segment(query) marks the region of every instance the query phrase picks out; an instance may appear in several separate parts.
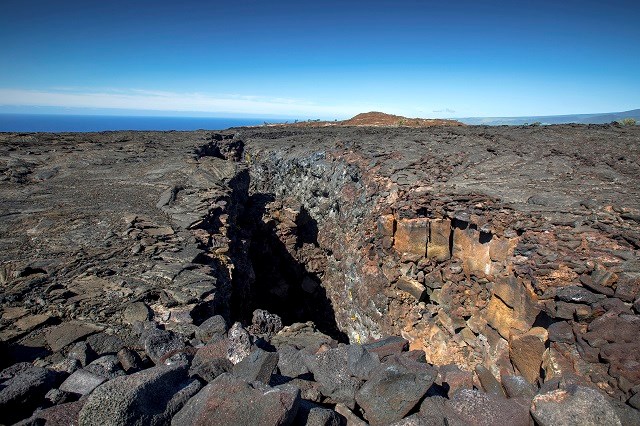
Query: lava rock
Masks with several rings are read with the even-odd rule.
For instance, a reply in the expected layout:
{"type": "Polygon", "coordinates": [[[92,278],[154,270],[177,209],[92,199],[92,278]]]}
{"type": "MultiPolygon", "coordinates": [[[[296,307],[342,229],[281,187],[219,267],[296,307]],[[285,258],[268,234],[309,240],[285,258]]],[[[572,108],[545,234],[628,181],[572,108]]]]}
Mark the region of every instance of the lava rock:
{"type": "Polygon", "coordinates": [[[257,309],[253,312],[252,323],[250,330],[254,335],[264,337],[269,339],[279,332],[283,327],[282,320],[278,315],[270,313],[267,310],[257,309]]]}
{"type": "Polygon", "coordinates": [[[561,287],[556,290],[556,298],[564,302],[571,303],[577,303],[592,304],[606,297],[606,296],[593,293],[586,289],[582,287],[578,286],[564,286],[566,287],[561,287]]]}
{"type": "Polygon", "coordinates": [[[32,412],[43,400],[48,391],[56,385],[57,379],[57,374],[50,370],[38,367],[32,367],[21,372],[10,379],[3,384],[4,387],[0,390],[0,413],[2,413],[2,421],[9,423],[28,417],[32,412]]]}
{"type": "Polygon", "coordinates": [[[159,364],[162,357],[168,353],[182,349],[185,347],[183,340],[173,332],[165,330],[154,330],[146,335],[143,341],[144,348],[146,353],[155,364],[159,364]]]}
{"type": "Polygon", "coordinates": [[[528,398],[533,398],[535,394],[537,389],[529,382],[524,377],[515,375],[503,375],[501,378],[502,385],[505,390],[506,394],[509,398],[521,397],[528,398]]]}
{"type": "Polygon", "coordinates": [[[505,395],[504,391],[501,385],[495,377],[487,368],[482,365],[476,365],[475,371],[482,386],[485,391],[490,394],[504,397],[505,395]]]}
{"type": "Polygon", "coordinates": [[[202,342],[210,342],[218,340],[221,338],[223,338],[227,331],[227,325],[225,319],[220,315],[216,315],[209,318],[200,324],[196,330],[196,337],[202,342]]]}
{"type": "Polygon", "coordinates": [[[233,374],[238,377],[249,382],[258,381],[267,384],[272,374],[278,363],[278,353],[268,352],[258,348],[233,367],[233,374]]]}
{"type": "Polygon", "coordinates": [[[423,397],[433,383],[438,371],[426,364],[412,361],[397,355],[391,357],[376,369],[368,380],[356,394],[356,400],[359,406],[364,409],[366,419],[372,424],[379,425],[385,425],[403,418],[423,397]]]}
{"type": "Polygon", "coordinates": [[[233,364],[237,364],[251,353],[252,345],[251,338],[249,334],[238,321],[228,330],[228,346],[227,357],[233,364]]]}
{"type": "Polygon", "coordinates": [[[594,389],[576,385],[542,394],[535,395],[531,407],[531,414],[537,423],[542,426],[554,426],[575,425],[577,420],[582,425],[588,426],[611,425],[622,425],[613,407],[601,393],[594,389]]]}
{"type": "Polygon", "coordinates": [[[86,370],[78,370],[70,376],[60,385],[59,390],[79,395],[88,395],[96,388],[107,380],[104,376],[98,375],[86,370]]]}
{"type": "Polygon", "coordinates": [[[327,350],[314,356],[305,357],[305,362],[308,368],[314,376],[314,380],[319,383],[319,389],[321,393],[335,403],[342,403],[351,408],[355,407],[355,394],[362,384],[361,380],[352,376],[348,366],[348,349],[346,345],[342,345],[337,348],[327,350]]]}
{"type": "Polygon", "coordinates": [[[514,398],[508,399],[495,395],[489,394],[476,390],[463,389],[453,395],[452,399],[447,402],[447,406],[456,414],[458,418],[467,424],[472,425],[498,425],[521,426],[529,426],[530,422],[529,411],[529,401],[526,399],[514,398]]]}
{"type": "Polygon", "coordinates": [[[571,327],[567,322],[563,321],[559,321],[552,324],[548,327],[549,341],[563,343],[571,343],[575,342],[575,339],[573,331],[571,327]]]}
{"type": "Polygon", "coordinates": [[[68,352],[67,357],[74,359],[79,361],[82,367],[86,366],[91,362],[96,359],[97,355],[93,349],[88,345],[86,341],[81,342],[77,342],[68,352]]]}
{"type": "Polygon", "coordinates": [[[151,319],[151,311],[149,307],[143,302],[135,302],[130,304],[126,307],[122,313],[123,322],[126,324],[133,324],[136,322],[142,322],[147,321],[151,319]]]}
{"type": "Polygon", "coordinates": [[[77,321],[73,321],[50,328],[46,334],[46,341],[53,352],[57,352],[66,346],[90,335],[98,332],[102,330],[102,328],[94,325],[77,321]]]}
{"type": "Polygon", "coordinates": [[[286,425],[291,423],[296,415],[300,400],[300,392],[296,387],[284,385],[280,387],[272,388],[259,382],[249,383],[230,374],[226,373],[219,376],[188,401],[184,407],[173,417],[172,426],[182,426],[219,424],[224,425],[252,425],[258,423],[268,425],[286,425]]]}
{"type": "Polygon", "coordinates": [[[409,342],[404,338],[397,336],[391,336],[386,338],[376,340],[362,345],[367,351],[377,354],[382,361],[387,356],[400,353],[409,350],[409,342]]]}
{"type": "Polygon", "coordinates": [[[92,373],[99,376],[103,377],[108,380],[121,376],[126,374],[121,367],[117,355],[106,355],[99,358],[88,365],[84,370],[92,373]]]}
{"type": "Polygon", "coordinates": [[[208,383],[211,382],[220,375],[224,373],[233,371],[234,365],[226,358],[215,358],[204,361],[194,362],[189,371],[189,375],[192,377],[197,377],[208,383]]]}
{"type": "Polygon", "coordinates": [[[527,334],[522,335],[512,336],[509,340],[509,354],[511,362],[526,379],[531,383],[536,383],[539,377],[540,367],[542,363],[542,356],[545,350],[545,346],[538,336],[527,334]]]}
{"type": "Polygon", "coordinates": [[[170,366],[159,365],[128,376],[119,377],[102,384],[90,394],[79,414],[79,426],[95,426],[166,424],[171,418],[193,395],[197,393],[201,386],[197,380],[189,381],[187,377],[187,366],[183,364],[170,366]]]}
{"type": "Polygon", "coordinates": [[[380,364],[378,354],[369,352],[362,345],[349,345],[347,348],[347,366],[351,375],[362,380],[368,380],[374,371],[379,368],[380,364]]]}
{"type": "Polygon", "coordinates": [[[142,368],[142,360],[136,351],[132,350],[128,348],[122,348],[116,355],[120,364],[126,373],[129,374],[137,371],[142,368]]]}
{"type": "Polygon", "coordinates": [[[294,378],[309,373],[309,369],[306,366],[303,353],[299,350],[292,346],[282,346],[279,350],[278,369],[283,376],[294,378]]]}

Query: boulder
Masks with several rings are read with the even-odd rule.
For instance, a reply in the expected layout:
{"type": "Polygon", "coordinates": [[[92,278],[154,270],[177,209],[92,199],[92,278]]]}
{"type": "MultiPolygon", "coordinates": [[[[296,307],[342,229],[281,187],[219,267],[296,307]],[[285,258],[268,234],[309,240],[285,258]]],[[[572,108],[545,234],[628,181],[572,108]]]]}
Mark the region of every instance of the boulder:
{"type": "Polygon", "coordinates": [[[267,384],[272,374],[278,363],[278,352],[267,352],[259,348],[258,348],[233,367],[233,374],[238,377],[249,382],[258,381],[267,384]]]}
{"type": "Polygon", "coordinates": [[[157,329],[145,334],[143,340],[143,345],[146,353],[151,360],[156,364],[158,364],[163,356],[171,352],[183,349],[185,345],[182,339],[176,334],[170,331],[157,329]]]}
{"type": "Polygon", "coordinates": [[[219,376],[205,387],[195,396],[176,414],[171,422],[172,426],[202,426],[214,424],[227,425],[252,425],[256,424],[275,425],[289,425],[295,417],[300,401],[300,392],[296,387],[284,385],[280,387],[272,388],[259,382],[249,383],[232,375],[226,373],[219,376]]]}
{"type": "Polygon", "coordinates": [[[249,328],[249,330],[252,334],[269,339],[279,332],[283,327],[282,320],[278,315],[270,313],[267,310],[257,309],[253,312],[252,319],[252,324],[249,328]]]}
{"type": "Polygon", "coordinates": [[[79,415],[79,426],[145,425],[168,423],[173,415],[180,410],[190,397],[197,393],[201,386],[197,380],[189,380],[187,376],[187,364],[166,366],[162,365],[154,367],[126,376],[118,377],[103,384],[93,391],[89,396],[79,415]]]}
{"type": "Polygon", "coordinates": [[[228,332],[228,344],[227,357],[233,364],[237,364],[251,353],[252,345],[251,338],[249,334],[242,326],[239,322],[235,322],[228,332]]]}
{"type": "Polygon", "coordinates": [[[216,315],[209,318],[199,325],[196,331],[196,338],[203,342],[208,342],[218,340],[224,337],[227,331],[227,325],[225,319],[220,315],[216,315]]]}
{"type": "Polygon", "coordinates": [[[331,349],[324,352],[305,358],[307,368],[313,373],[315,381],[319,383],[319,389],[321,393],[335,403],[342,403],[351,408],[355,407],[355,394],[363,381],[351,375],[348,365],[348,360],[349,354],[347,345],[342,345],[337,348],[331,349]]]}
{"type": "Polygon", "coordinates": [[[545,350],[545,344],[538,336],[531,334],[525,334],[523,335],[512,335],[509,341],[509,356],[512,363],[520,373],[524,377],[531,383],[536,383],[540,373],[540,367],[542,363],[542,357],[545,350]]]}
{"type": "Polygon", "coordinates": [[[424,363],[416,362],[395,354],[373,371],[370,378],[356,394],[356,402],[364,409],[365,417],[372,425],[385,425],[401,419],[420,401],[432,384],[437,374],[436,369],[424,363]]]}
{"type": "Polygon", "coordinates": [[[50,328],[45,334],[47,343],[53,352],[57,352],[66,346],[92,334],[96,333],[102,330],[102,327],[91,324],[78,321],[72,321],[50,328]]]}
{"type": "Polygon", "coordinates": [[[87,395],[108,379],[104,377],[85,370],[78,370],[71,375],[60,385],[59,390],[79,395],[87,395]]]}
{"type": "Polygon", "coordinates": [[[105,355],[92,362],[86,367],[84,369],[85,371],[90,372],[96,375],[103,377],[108,380],[120,376],[125,375],[125,373],[122,369],[119,361],[117,355],[105,355]]]}
{"type": "Polygon", "coordinates": [[[397,336],[390,336],[390,337],[379,339],[362,345],[362,347],[369,352],[377,354],[380,359],[382,360],[389,355],[398,354],[409,350],[409,342],[404,338],[397,336]]]}
{"type": "Polygon", "coordinates": [[[309,321],[305,323],[295,323],[290,326],[284,327],[276,335],[271,338],[271,344],[278,348],[287,345],[296,347],[298,349],[308,348],[310,350],[314,351],[324,344],[334,347],[337,343],[330,337],[318,331],[313,322],[309,321]]]}
{"type": "Polygon", "coordinates": [[[525,399],[515,398],[508,399],[496,395],[488,394],[477,390],[463,389],[458,392],[447,402],[447,406],[456,414],[456,416],[466,424],[472,426],[491,426],[498,425],[521,426],[529,426],[530,422],[529,411],[529,400],[525,399]]]}
{"type": "Polygon", "coordinates": [[[616,426],[621,424],[616,412],[605,396],[595,389],[577,385],[573,385],[563,389],[559,389],[546,393],[535,395],[531,407],[531,414],[539,426],[569,426],[578,423],[585,426],[608,425],[616,426]]]}
{"type": "Polygon", "coordinates": [[[32,367],[20,372],[7,381],[3,383],[3,387],[0,391],[0,411],[3,423],[12,423],[18,420],[28,417],[32,412],[43,400],[48,391],[54,387],[57,381],[57,374],[51,370],[39,367],[32,367]]]}
{"type": "Polygon", "coordinates": [[[303,352],[292,346],[281,346],[278,352],[279,357],[277,365],[281,375],[293,378],[309,373],[309,370],[305,364],[303,352]]]}
{"type": "Polygon", "coordinates": [[[214,380],[215,378],[224,373],[233,371],[234,365],[226,358],[212,358],[214,359],[209,359],[199,362],[193,364],[189,371],[189,375],[193,377],[197,377],[208,383],[214,380]]]}

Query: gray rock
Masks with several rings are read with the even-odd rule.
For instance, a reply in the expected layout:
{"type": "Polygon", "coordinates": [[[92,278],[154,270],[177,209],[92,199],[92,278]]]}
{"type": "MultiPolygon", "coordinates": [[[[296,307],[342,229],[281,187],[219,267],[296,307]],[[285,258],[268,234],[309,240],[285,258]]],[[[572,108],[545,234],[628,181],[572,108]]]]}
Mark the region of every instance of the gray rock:
{"type": "Polygon", "coordinates": [[[331,349],[316,355],[305,357],[305,361],[308,368],[313,374],[315,380],[319,385],[319,389],[321,393],[335,403],[341,403],[351,408],[355,407],[355,394],[362,384],[361,380],[352,376],[348,367],[348,348],[345,344],[337,348],[331,349]]]}
{"type": "Polygon", "coordinates": [[[136,371],[140,370],[142,367],[142,361],[140,357],[137,352],[132,350],[128,348],[123,348],[116,355],[124,371],[129,374],[136,371]]]}
{"type": "Polygon", "coordinates": [[[122,369],[119,361],[117,355],[106,355],[99,358],[88,365],[84,370],[92,373],[99,376],[103,377],[108,380],[124,375],[126,374],[122,369]]]}
{"type": "Polygon", "coordinates": [[[57,352],[66,346],[92,334],[96,333],[102,330],[102,327],[87,323],[76,321],[73,321],[50,328],[46,334],[46,341],[53,352],[57,352]]]}
{"type": "Polygon", "coordinates": [[[267,384],[272,374],[278,363],[278,353],[268,352],[258,348],[233,367],[233,374],[238,377],[249,382],[258,381],[267,384]]]}
{"type": "Polygon", "coordinates": [[[529,426],[530,422],[529,413],[529,400],[525,399],[515,398],[508,399],[492,394],[485,393],[477,390],[463,389],[455,394],[446,404],[457,416],[461,420],[467,424],[482,426],[498,425],[521,426],[529,426]]]}
{"type": "Polygon", "coordinates": [[[571,344],[575,342],[574,334],[571,326],[565,321],[561,321],[551,324],[548,328],[548,339],[552,342],[567,343],[571,344]]]}
{"type": "Polygon", "coordinates": [[[290,425],[296,415],[300,401],[300,390],[294,387],[285,385],[281,387],[273,388],[258,382],[249,383],[227,373],[221,375],[206,386],[195,396],[173,417],[172,426],[185,426],[210,424],[231,425],[253,425],[257,423],[268,425],[290,425]]]}
{"type": "Polygon", "coordinates": [[[309,373],[309,370],[305,364],[303,352],[291,346],[282,346],[278,352],[279,357],[278,362],[278,369],[283,376],[294,378],[309,373]]]}
{"type": "Polygon", "coordinates": [[[3,422],[12,423],[18,420],[28,417],[31,413],[43,400],[48,391],[56,385],[56,373],[48,369],[37,367],[32,367],[19,373],[4,383],[4,387],[0,392],[0,411],[3,417],[3,422]]]}
{"type": "Polygon", "coordinates": [[[86,370],[78,370],[70,376],[60,385],[59,390],[70,393],[81,395],[88,395],[96,388],[107,380],[104,376],[98,375],[86,370]]]}
{"type": "Polygon", "coordinates": [[[569,303],[575,303],[592,304],[606,297],[606,296],[593,293],[586,289],[582,287],[578,286],[565,286],[557,289],[556,294],[556,298],[562,301],[569,303]]]}
{"type": "Polygon", "coordinates": [[[333,410],[320,406],[312,402],[302,399],[300,402],[296,417],[293,424],[296,424],[310,426],[342,426],[341,418],[339,414],[333,410]]]}
{"type": "Polygon", "coordinates": [[[269,339],[279,332],[283,327],[281,318],[277,315],[261,309],[257,309],[253,312],[252,319],[252,324],[250,327],[251,334],[269,339]]]}
{"type": "Polygon", "coordinates": [[[251,342],[251,338],[249,334],[242,326],[239,322],[235,322],[228,332],[228,340],[229,340],[227,357],[233,364],[237,364],[250,354],[252,345],[251,342]]]}
{"type": "Polygon", "coordinates": [[[377,354],[369,352],[360,345],[349,345],[347,348],[347,363],[350,374],[355,377],[362,380],[368,380],[373,372],[380,367],[380,361],[377,354]]]}
{"type": "Polygon", "coordinates": [[[74,359],[79,361],[82,367],[86,366],[91,362],[96,359],[96,354],[94,350],[88,345],[86,341],[81,342],[77,342],[69,351],[67,355],[69,358],[74,359]]]}
{"type": "Polygon", "coordinates": [[[123,341],[118,336],[112,335],[105,333],[97,333],[88,337],[86,341],[90,346],[97,354],[99,356],[110,354],[115,354],[121,349],[125,346],[123,341]]]}
{"type": "Polygon", "coordinates": [[[573,385],[563,389],[558,389],[551,392],[535,395],[531,407],[531,414],[537,423],[542,426],[564,426],[574,425],[578,422],[585,426],[608,425],[617,426],[622,425],[613,407],[599,391],[583,386],[573,385]]]}
{"type": "Polygon", "coordinates": [[[224,373],[233,371],[234,366],[227,358],[213,358],[215,359],[210,359],[200,362],[194,362],[189,371],[189,375],[193,377],[197,377],[208,383],[214,380],[215,378],[224,373]]]}
{"type": "Polygon", "coordinates": [[[187,366],[183,364],[172,366],[156,366],[128,376],[119,377],[109,381],[98,387],[89,396],[79,415],[79,426],[146,425],[154,425],[167,424],[173,415],[180,410],[187,400],[197,393],[201,386],[197,380],[189,380],[187,376],[187,366]]]}
{"type": "Polygon", "coordinates": [[[512,375],[502,375],[501,380],[502,384],[507,396],[510,398],[518,397],[533,398],[535,394],[537,389],[522,376],[512,375]]]}
{"type": "Polygon", "coordinates": [[[142,322],[147,321],[151,319],[151,311],[147,305],[143,302],[134,302],[127,306],[122,313],[123,322],[126,324],[133,324],[138,321],[142,322]]]}
{"type": "Polygon", "coordinates": [[[196,337],[202,342],[209,342],[213,340],[217,340],[223,337],[227,331],[227,327],[226,322],[221,315],[216,315],[206,320],[201,324],[200,324],[196,330],[196,337]]]}
{"type": "Polygon", "coordinates": [[[158,364],[161,358],[168,353],[173,351],[177,351],[185,347],[183,340],[173,332],[165,330],[155,330],[148,333],[144,337],[143,343],[145,351],[154,364],[158,364]]]}
{"type": "Polygon", "coordinates": [[[409,350],[409,342],[404,338],[397,336],[391,336],[386,338],[381,339],[361,345],[368,351],[377,354],[382,361],[387,356],[404,352],[409,350]]]}
{"type": "Polygon", "coordinates": [[[372,424],[385,425],[401,419],[412,410],[427,392],[437,375],[435,368],[426,364],[414,361],[398,355],[390,357],[373,372],[370,378],[356,394],[356,401],[364,410],[366,419],[372,424]]]}

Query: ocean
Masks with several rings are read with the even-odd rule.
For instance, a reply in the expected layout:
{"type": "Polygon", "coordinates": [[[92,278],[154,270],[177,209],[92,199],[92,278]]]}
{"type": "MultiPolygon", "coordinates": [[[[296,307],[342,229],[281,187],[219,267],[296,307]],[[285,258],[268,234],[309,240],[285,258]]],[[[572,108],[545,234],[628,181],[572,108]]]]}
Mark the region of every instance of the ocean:
{"type": "Polygon", "coordinates": [[[177,130],[183,131],[204,129],[209,130],[222,130],[230,127],[263,125],[265,123],[283,123],[288,119],[266,118],[226,118],[204,117],[169,117],[147,116],[122,116],[88,115],[28,114],[0,114],[0,132],[90,132],[124,130],[156,130],[160,131],[177,130]]]}

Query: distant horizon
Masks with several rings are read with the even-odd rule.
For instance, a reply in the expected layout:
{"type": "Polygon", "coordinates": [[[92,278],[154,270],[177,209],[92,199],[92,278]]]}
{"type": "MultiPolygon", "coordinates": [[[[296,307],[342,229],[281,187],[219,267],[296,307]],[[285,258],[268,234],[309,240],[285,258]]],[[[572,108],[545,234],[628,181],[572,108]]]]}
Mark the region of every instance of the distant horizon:
{"type": "Polygon", "coordinates": [[[640,98],[640,57],[633,53],[634,40],[640,40],[640,2],[615,0],[606,3],[589,0],[503,2],[499,0],[442,2],[372,0],[303,2],[246,0],[219,2],[151,0],[98,2],[26,0],[0,3],[0,58],[0,106],[36,112],[41,108],[120,109],[131,111],[159,111],[153,115],[195,114],[209,116],[254,116],[295,117],[330,120],[347,118],[361,112],[377,110],[408,117],[452,118],[463,117],[509,117],[590,114],[596,111],[625,111],[635,109],[640,98]]]}
{"type": "MultiPolygon", "coordinates": [[[[93,116],[112,117],[133,118],[137,117],[144,118],[180,118],[193,119],[197,118],[208,119],[255,119],[300,120],[315,120],[319,119],[323,121],[346,120],[358,114],[370,112],[380,112],[388,114],[394,114],[390,112],[379,110],[361,111],[356,114],[328,119],[309,116],[292,116],[261,114],[213,113],[174,111],[133,110],[117,109],[84,109],[64,110],[52,108],[34,108],[33,110],[7,109],[0,105],[0,114],[9,115],[40,115],[63,116],[93,116]]],[[[490,119],[497,118],[512,119],[536,117],[590,116],[595,115],[617,114],[631,112],[640,112],[640,108],[633,108],[628,110],[614,111],[603,111],[583,113],[553,114],[510,116],[485,116],[451,117],[447,119],[490,119]]],[[[440,118],[433,116],[420,116],[410,117],[405,118],[418,118],[429,119],[440,118]]]]}

